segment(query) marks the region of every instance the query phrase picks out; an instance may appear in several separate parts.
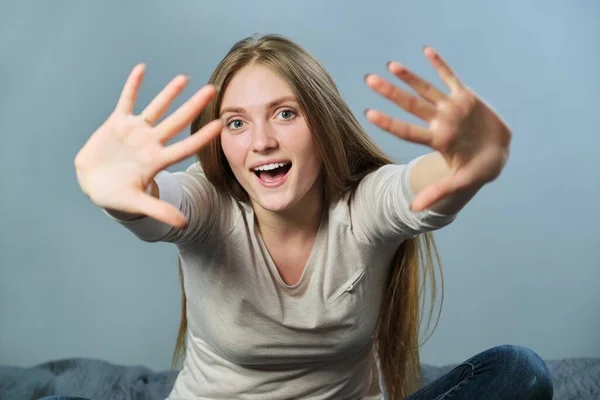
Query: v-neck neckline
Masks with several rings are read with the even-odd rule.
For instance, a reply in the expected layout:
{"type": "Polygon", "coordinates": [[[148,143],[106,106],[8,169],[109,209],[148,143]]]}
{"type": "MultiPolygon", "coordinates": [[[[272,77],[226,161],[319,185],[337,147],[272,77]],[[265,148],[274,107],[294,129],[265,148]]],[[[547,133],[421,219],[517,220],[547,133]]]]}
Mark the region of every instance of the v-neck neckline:
{"type": "Polygon", "coordinates": [[[255,234],[258,240],[259,245],[265,257],[267,265],[272,275],[274,276],[277,283],[281,288],[292,291],[302,286],[307,279],[308,281],[308,276],[313,269],[314,259],[322,245],[322,237],[326,228],[326,223],[328,216],[328,211],[324,209],[322,213],[318,228],[316,233],[314,242],[306,262],[305,263],[300,277],[298,281],[292,285],[285,283],[270,253],[256,222],[256,216],[253,208],[250,206],[255,234]]]}

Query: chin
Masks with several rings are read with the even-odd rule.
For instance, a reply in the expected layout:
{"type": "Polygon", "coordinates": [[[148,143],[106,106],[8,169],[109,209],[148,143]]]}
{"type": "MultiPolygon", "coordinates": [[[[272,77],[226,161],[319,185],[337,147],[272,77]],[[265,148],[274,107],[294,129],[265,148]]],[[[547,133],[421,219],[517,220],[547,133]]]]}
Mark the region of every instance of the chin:
{"type": "Polygon", "coordinates": [[[292,208],[296,202],[286,193],[274,193],[266,195],[262,194],[253,198],[252,201],[259,206],[264,209],[271,212],[284,212],[292,208]]]}

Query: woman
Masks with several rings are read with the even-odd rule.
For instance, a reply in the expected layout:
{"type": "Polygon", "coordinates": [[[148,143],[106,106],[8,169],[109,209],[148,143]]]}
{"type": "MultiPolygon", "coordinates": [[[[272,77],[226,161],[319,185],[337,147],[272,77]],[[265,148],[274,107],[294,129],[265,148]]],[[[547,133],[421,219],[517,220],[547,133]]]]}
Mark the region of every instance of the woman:
{"type": "Polygon", "coordinates": [[[399,138],[431,147],[433,152],[403,165],[395,165],[367,136],[342,99],[326,70],[302,48],[280,35],[247,38],[235,44],[215,70],[208,83],[170,116],[158,122],[188,80],[179,75],[138,115],[132,114],[145,66],[136,65],[127,81],[115,110],[78,153],[75,163],[79,185],[92,201],[143,240],[173,242],[180,254],[184,308],[176,355],[184,351],[186,358],[169,399],[381,399],[384,393],[391,399],[485,398],[490,399],[551,399],[552,383],[544,362],[531,350],[516,346],[499,346],[477,355],[421,390],[418,346],[420,273],[434,278],[433,261],[437,256],[430,232],[447,225],[476,193],[499,175],[507,159],[511,134],[506,124],[471,90],[463,84],[432,47],[423,51],[451,92],[446,95],[396,62],[388,63],[388,70],[415,90],[417,97],[370,73],[365,79],[368,86],[426,122],[428,128],[410,125],[372,109],[365,112],[368,120],[399,138]],[[169,173],[165,168],[196,153],[200,161],[183,172],[169,173]],[[193,135],[177,143],[165,144],[191,122],[193,135]]]}

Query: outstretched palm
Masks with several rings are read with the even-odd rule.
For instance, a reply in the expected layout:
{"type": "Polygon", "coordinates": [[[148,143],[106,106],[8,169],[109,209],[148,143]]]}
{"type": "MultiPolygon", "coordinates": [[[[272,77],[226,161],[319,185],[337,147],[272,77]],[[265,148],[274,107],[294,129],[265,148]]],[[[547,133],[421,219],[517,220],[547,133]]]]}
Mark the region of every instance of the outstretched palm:
{"type": "Polygon", "coordinates": [[[156,125],[158,121],[187,83],[187,77],[181,76],[176,77],[161,91],[139,115],[133,115],[138,90],[143,78],[145,66],[140,64],[133,69],[126,82],[115,109],[104,123],[93,134],[75,157],[75,164],[78,181],[82,189],[94,203],[104,208],[135,214],[146,215],[179,228],[186,224],[185,218],[179,210],[169,204],[146,193],[146,189],[158,172],[173,164],[193,155],[220,133],[223,124],[218,120],[212,121],[195,134],[179,142],[166,146],[165,143],[183,130],[212,99],[216,92],[215,88],[209,85],[202,88],[173,113],[156,125]]]}
{"type": "Polygon", "coordinates": [[[444,93],[397,62],[389,62],[388,70],[410,86],[419,96],[412,95],[378,76],[370,73],[366,78],[366,84],[376,92],[428,123],[429,127],[416,126],[393,118],[378,111],[369,110],[365,113],[369,120],[381,128],[404,140],[428,146],[437,151],[444,157],[451,171],[450,176],[424,189],[418,193],[413,202],[413,209],[421,210],[462,189],[492,181],[499,175],[507,160],[511,138],[510,129],[492,109],[474,92],[463,84],[439,54],[430,47],[425,47],[424,52],[450,90],[449,95],[444,93]]]}

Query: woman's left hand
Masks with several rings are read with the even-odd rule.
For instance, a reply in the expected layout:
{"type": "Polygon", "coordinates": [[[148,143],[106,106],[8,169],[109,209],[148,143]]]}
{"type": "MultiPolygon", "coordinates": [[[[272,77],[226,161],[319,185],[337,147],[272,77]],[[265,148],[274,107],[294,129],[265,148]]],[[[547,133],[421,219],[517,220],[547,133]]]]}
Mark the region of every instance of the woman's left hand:
{"type": "Polygon", "coordinates": [[[388,62],[388,70],[411,87],[419,96],[412,95],[380,77],[373,74],[367,74],[365,80],[368,86],[381,95],[389,99],[402,108],[428,123],[428,127],[412,125],[371,109],[365,112],[366,117],[374,124],[402,139],[431,147],[443,156],[449,169],[447,176],[420,191],[414,199],[413,205],[414,209],[423,209],[457,192],[480,187],[498,177],[508,158],[511,135],[510,129],[494,111],[473,91],[462,83],[448,65],[436,51],[430,47],[424,47],[425,55],[435,68],[450,91],[447,95],[397,62],[388,62]]]}

